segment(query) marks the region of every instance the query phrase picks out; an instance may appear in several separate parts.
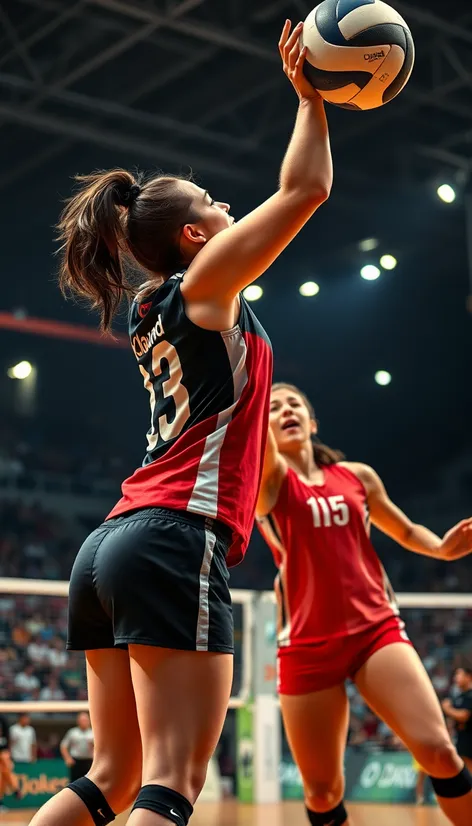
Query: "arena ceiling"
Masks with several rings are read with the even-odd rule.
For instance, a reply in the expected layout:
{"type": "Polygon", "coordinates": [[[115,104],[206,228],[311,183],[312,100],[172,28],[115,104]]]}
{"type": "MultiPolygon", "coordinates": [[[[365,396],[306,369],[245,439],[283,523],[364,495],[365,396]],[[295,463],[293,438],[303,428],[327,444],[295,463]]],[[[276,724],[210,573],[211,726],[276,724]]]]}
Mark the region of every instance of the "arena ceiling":
{"type": "MultiPolygon", "coordinates": [[[[139,164],[157,164],[173,168],[188,164],[200,173],[251,187],[256,173],[259,180],[277,165],[294,115],[293,95],[280,69],[276,44],[284,17],[303,18],[313,5],[311,0],[106,0],[3,0],[0,5],[1,48],[0,67],[0,111],[3,145],[7,147],[9,163],[0,178],[0,189],[20,181],[34,169],[57,162],[73,145],[88,144],[132,154],[139,164]]],[[[418,49],[414,76],[401,98],[383,111],[365,114],[330,111],[334,149],[339,161],[339,176],[347,189],[375,168],[377,182],[398,182],[437,173],[439,166],[463,176],[468,173],[471,158],[472,116],[472,14],[468,0],[453,0],[445,6],[437,0],[393,3],[411,24],[418,49]]]]}

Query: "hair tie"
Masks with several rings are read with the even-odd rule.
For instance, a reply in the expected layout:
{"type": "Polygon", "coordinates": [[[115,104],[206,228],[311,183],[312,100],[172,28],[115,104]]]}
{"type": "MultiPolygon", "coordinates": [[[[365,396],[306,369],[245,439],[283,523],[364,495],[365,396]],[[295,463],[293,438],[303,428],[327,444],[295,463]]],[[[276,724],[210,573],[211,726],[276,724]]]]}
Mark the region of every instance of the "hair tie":
{"type": "Polygon", "coordinates": [[[119,204],[128,208],[132,205],[137,198],[141,192],[141,187],[137,184],[133,184],[130,186],[121,186],[117,187],[116,191],[119,198],[119,204]]]}

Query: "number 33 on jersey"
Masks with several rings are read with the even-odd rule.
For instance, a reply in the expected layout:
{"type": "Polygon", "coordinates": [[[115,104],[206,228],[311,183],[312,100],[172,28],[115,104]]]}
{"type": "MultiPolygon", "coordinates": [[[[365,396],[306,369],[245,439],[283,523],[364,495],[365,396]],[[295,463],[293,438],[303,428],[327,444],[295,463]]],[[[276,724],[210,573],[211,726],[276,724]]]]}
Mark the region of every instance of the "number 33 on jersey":
{"type": "Polygon", "coordinates": [[[147,435],[147,449],[143,464],[122,486],[123,497],[111,513],[110,518],[135,509],[155,506],[196,513],[221,520],[232,528],[234,540],[227,558],[228,565],[239,563],[247,546],[252,527],[259,478],[265,447],[272,368],[272,352],[267,335],[243,297],[237,326],[230,330],[222,332],[205,330],[192,323],[187,316],[180,287],[184,276],[175,274],[152,294],[132,303],[129,320],[129,332],[132,349],[149,395],[151,425],[147,435]]]}

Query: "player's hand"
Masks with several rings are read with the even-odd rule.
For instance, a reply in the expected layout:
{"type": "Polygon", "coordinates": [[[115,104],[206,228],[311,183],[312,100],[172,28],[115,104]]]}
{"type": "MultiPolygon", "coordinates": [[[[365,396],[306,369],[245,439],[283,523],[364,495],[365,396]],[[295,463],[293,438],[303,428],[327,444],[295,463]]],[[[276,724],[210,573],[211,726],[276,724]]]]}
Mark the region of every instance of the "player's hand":
{"type": "Polygon", "coordinates": [[[68,757],[65,761],[67,766],[70,767],[71,767],[76,764],[74,763],[76,762],[72,757],[68,757]]]}
{"type": "Polygon", "coordinates": [[[299,23],[291,32],[291,21],[287,20],[284,26],[279,43],[279,49],[283,64],[283,69],[293,86],[300,100],[305,99],[320,99],[320,95],[308,81],[303,72],[303,66],[306,54],[306,47],[302,48],[300,38],[303,28],[303,23],[299,23]]]}
{"type": "Polygon", "coordinates": [[[453,708],[452,702],[451,702],[450,698],[447,698],[442,701],[441,705],[444,712],[447,713],[453,708]]]}
{"type": "Polygon", "coordinates": [[[472,517],[460,522],[446,533],[442,541],[440,548],[440,557],[445,560],[452,561],[466,556],[472,552],[472,517]]]}

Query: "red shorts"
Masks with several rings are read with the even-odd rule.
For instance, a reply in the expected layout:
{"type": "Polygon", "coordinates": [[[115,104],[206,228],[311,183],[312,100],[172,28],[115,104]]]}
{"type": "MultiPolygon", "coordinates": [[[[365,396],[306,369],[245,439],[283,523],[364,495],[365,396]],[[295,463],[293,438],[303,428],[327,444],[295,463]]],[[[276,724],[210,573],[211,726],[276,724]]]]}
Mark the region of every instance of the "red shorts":
{"type": "Polygon", "coordinates": [[[286,695],[302,695],[330,688],[343,683],[349,678],[353,679],[358,671],[376,651],[391,644],[400,642],[412,645],[405,631],[403,622],[398,616],[393,616],[358,633],[329,639],[307,646],[292,646],[278,648],[278,693],[286,695]]]}

